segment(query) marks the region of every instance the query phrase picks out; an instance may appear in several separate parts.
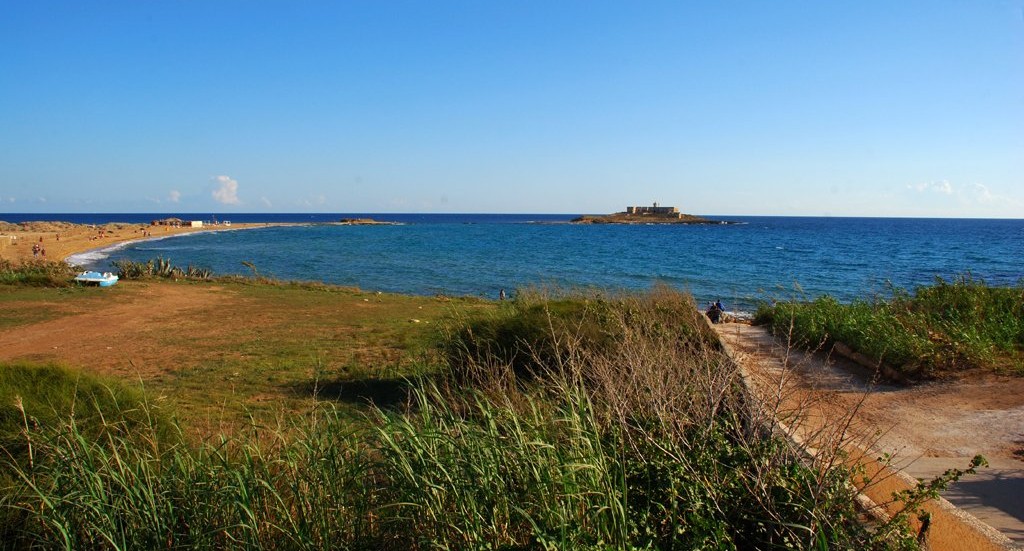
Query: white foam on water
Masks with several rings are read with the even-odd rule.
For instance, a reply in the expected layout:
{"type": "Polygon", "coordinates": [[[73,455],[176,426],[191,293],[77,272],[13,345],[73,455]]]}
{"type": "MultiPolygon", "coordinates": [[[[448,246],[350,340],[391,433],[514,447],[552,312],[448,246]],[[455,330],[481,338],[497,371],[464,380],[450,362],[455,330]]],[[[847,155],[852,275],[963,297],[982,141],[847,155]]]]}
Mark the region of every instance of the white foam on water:
{"type": "Polygon", "coordinates": [[[133,240],[119,243],[104,247],[70,255],[65,260],[66,263],[73,266],[86,266],[97,263],[109,257],[111,253],[141,240],[133,240]]]}
{"type": "Polygon", "coordinates": [[[109,257],[112,252],[122,249],[130,245],[138,243],[160,241],[168,239],[185,237],[225,230],[213,230],[211,229],[184,233],[136,239],[121,242],[104,247],[73,254],[65,258],[66,263],[73,266],[89,266],[97,263],[109,257]]]}
{"type": "Polygon", "coordinates": [[[723,313],[736,319],[748,321],[753,320],[754,316],[754,312],[744,311],[724,311],[723,313]]]}

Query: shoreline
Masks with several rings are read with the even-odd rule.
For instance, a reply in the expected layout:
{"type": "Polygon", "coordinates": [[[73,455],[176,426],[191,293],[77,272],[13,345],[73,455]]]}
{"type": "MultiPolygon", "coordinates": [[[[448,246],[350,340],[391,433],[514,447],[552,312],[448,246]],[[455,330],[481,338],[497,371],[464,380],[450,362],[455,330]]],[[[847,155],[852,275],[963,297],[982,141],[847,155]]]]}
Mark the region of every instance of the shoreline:
{"type": "MultiPolygon", "coordinates": [[[[236,230],[257,229],[262,226],[250,227],[206,229],[201,229],[197,228],[193,231],[173,233],[169,235],[151,236],[114,242],[102,247],[92,248],[69,253],[59,260],[73,266],[78,265],[82,265],[76,260],[93,255],[98,255],[115,251],[124,248],[133,244],[197,235],[207,233],[212,233],[236,230]]],[[[88,262],[99,260],[97,259],[87,259],[88,262]]]]}
{"type": "Polygon", "coordinates": [[[136,243],[204,233],[247,230],[271,227],[298,226],[305,225],[300,223],[239,223],[229,226],[177,227],[113,222],[101,225],[77,224],[59,221],[36,221],[27,229],[0,232],[0,260],[21,261],[36,259],[61,261],[74,265],[74,259],[93,254],[116,250],[136,243]],[[33,245],[39,245],[43,252],[38,255],[33,253],[33,245]],[[140,231],[149,235],[140,235],[140,231]]]}
{"type": "MultiPolygon", "coordinates": [[[[129,239],[112,243],[106,246],[77,251],[66,255],[60,260],[72,266],[79,265],[72,261],[74,259],[118,250],[134,244],[211,233],[251,230],[273,227],[291,227],[313,225],[298,223],[246,223],[231,227],[197,228],[186,228],[194,231],[181,231],[159,236],[150,236],[134,239],[129,239]]],[[[92,262],[100,260],[98,257],[87,261],[92,262]]]]}

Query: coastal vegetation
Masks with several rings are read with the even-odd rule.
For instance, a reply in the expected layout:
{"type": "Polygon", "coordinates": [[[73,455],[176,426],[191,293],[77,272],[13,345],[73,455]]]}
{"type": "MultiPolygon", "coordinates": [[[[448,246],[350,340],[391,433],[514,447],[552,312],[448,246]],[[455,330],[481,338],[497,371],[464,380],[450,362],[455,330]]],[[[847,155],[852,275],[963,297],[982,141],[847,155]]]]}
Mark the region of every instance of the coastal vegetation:
{"type": "Polygon", "coordinates": [[[184,268],[173,265],[170,259],[160,257],[144,262],[137,262],[126,259],[114,261],[113,264],[118,270],[119,279],[139,279],[145,277],[151,277],[201,279],[209,279],[214,275],[211,270],[191,265],[184,268]]]}
{"type": "Polygon", "coordinates": [[[0,259],[0,285],[24,285],[54,287],[66,287],[72,285],[72,279],[76,274],[75,268],[62,261],[50,261],[39,259],[28,260],[20,262],[15,262],[8,260],[0,259]]]}
{"type": "MultiPolygon", "coordinates": [[[[146,388],[128,396],[118,389],[135,383],[98,380],[84,370],[5,364],[3,371],[75,381],[76,386],[42,385],[71,399],[73,412],[92,404],[104,414],[87,424],[68,412],[67,400],[38,396],[30,383],[11,383],[17,397],[7,463],[12,482],[2,491],[3,540],[8,547],[126,548],[393,549],[440,548],[573,549],[706,548],[915,548],[902,519],[867,527],[859,522],[847,469],[833,452],[811,460],[771,433],[769,419],[747,405],[735,368],[719,350],[688,295],[665,289],[630,295],[517,293],[515,300],[498,303],[468,299],[380,295],[339,288],[214,282],[200,285],[147,279],[125,282],[118,295],[82,294],[117,298],[165,292],[182,302],[175,289],[192,289],[206,297],[191,316],[168,317],[146,338],[157,339],[172,362],[138,369],[146,388]],[[215,323],[195,324],[195,314],[208,308],[222,315],[215,323]],[[209,424],[211,413],[241,412],[230,424],[209,424]],[[227,313],[224,296],[238,312],[227,313]]],[[[25,288],[27,302],[38,301],[38,291],[25,288]]]]}
{"type": "Polygon", "coordinates": [[[768,325],[775,334],[790,335],[796,345],[814,349],[842,343],[875,363],[895,370],[901,377],[913,380],[962,376],[977,370],[1024,376],[1024,281],[1011,286],[993,286],[965,274],[950,281],[937,279],[933,285],[917,287],[913,292],[893,288],[890,297],[858,300],[844,304],[827,295],[811,301],[789,301],[761,306],[754,321],[768,325]]]}

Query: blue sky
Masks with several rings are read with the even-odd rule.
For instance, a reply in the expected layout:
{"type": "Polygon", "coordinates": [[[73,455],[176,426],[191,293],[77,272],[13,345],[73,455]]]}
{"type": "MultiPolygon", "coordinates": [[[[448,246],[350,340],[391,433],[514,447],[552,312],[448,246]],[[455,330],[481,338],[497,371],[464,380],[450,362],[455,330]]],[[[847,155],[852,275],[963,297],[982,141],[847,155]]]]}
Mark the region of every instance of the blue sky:
{"type": "Polygon", "coordinates": [[[1024,0],[857,2],[552,2],[218,1],[60,1],[5,2],[0,19],[0,212],[461,212],[602,213],[656,201],[697,214],[984,217],[1024,218],[1024,0]]]}

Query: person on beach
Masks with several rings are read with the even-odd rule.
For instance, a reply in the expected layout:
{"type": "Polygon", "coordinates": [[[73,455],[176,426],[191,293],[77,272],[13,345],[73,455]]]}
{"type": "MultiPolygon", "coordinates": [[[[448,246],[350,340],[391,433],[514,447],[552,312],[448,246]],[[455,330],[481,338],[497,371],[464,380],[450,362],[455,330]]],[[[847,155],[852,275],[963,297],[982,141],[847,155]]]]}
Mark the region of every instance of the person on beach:
{"type": "Polygon", "coordinates": [[[503,301],[506,300],[506,293],[504,288],[501,288],[499,292],[499,300],[503,301]]]}
{"type": "Polygon", "coordinates": [[[709,319],[713,324],[717,324],[721,321],[722,311],[719,306],[720,302],[716,302],[711,304],[707,310],[706,314],[709,319]]]}

